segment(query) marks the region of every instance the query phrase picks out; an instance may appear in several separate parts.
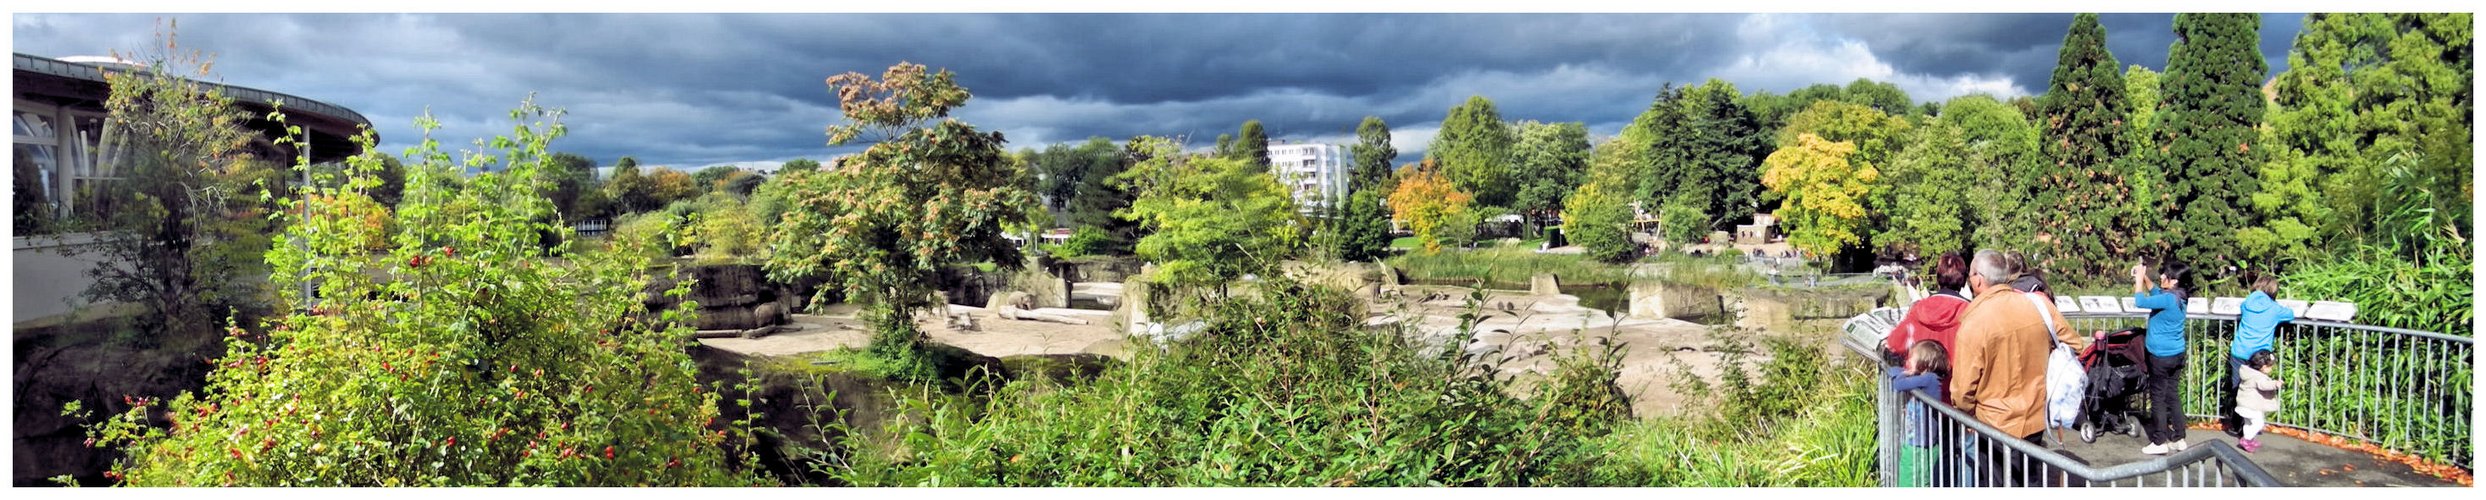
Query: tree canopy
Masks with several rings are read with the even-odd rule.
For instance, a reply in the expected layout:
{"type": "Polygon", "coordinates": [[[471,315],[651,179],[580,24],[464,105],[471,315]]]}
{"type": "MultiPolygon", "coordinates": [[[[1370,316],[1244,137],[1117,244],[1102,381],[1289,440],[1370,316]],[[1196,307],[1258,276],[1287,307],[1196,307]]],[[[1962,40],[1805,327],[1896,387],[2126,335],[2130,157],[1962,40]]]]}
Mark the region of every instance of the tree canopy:
{"type": "Polygon", "coordinates": [[[1503,121],[1493,102],[1482,96],[1472,96],[1467,101],[1450,109],[1439,131],[1428,148],[1427,156],[1439,165],[1440,173],[1460,191],[1474,193],[1476,203],[1488,206],[1510,206],[1520,188],[1510,164],[1510,149],[1513,139],[1511,129],[1503,121]]]}

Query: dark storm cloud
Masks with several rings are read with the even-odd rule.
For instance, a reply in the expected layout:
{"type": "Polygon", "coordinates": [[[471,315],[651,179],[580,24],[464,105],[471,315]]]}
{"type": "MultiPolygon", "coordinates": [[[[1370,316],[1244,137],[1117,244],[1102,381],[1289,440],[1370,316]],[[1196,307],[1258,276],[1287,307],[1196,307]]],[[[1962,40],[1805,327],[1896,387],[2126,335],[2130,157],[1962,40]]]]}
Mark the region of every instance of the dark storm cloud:
{"type": "MultiPolygon", "coordinates": [[[[2069,15],[1863,16],[1711,15],[785,15],[430,15],[184,15],[179,18],[183,46],[213,51],[228,83],[291,93],[355,109],[374,121],[392,152],[418,139],[411,121],[427,110],[443,122],[448,146],[508,129],[505,111],[534,91],[540,103],[567,109],[572,134],[555,145],[609,163],[622,155],[689,168],[715,163],[832,155],[821,129],[837,117],[824,77],[850,71],[874,74],[900,59],[953,70],[976,97],[959,115],[1024,147],[1103,136],[1186,134],[1198,146],[1250,119],[1264,120],[1275,139],[1341,141],[1364,115],[1382,116],[1399,134],[1398,145],[1411,160],[1448,108],[1475,94],[1493,98],[1507,120],[1585,121],[1596,134],[1614,134],[1664,84],[1722,77],[1750,92],[1866,78],[1896,82],[1922,101],[1979,91],[2011,95],[2042,90],[2069,15]]],[[[156,15],[20,15],[13,20],[16,51],[56,57],[146,46],[156,15]]],[[[2108,17],[2110,45],[2126,62],[2157,66],[2171,37],[2164,16],[2108,17]],[[2148,63],[2133,58],[2151,49],[2159,53],[2148,63]]]]}

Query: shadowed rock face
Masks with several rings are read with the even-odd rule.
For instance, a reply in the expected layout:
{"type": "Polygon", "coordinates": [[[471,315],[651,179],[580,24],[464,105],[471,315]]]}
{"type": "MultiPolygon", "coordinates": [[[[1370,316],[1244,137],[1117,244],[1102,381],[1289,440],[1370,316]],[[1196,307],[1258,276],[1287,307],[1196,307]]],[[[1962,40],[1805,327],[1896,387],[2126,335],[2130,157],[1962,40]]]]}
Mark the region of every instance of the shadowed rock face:
{"type": "MultiPolygon", "coordinates": [[[[87,421],[60,414],[69,401],[80,401],[95,421],[128,410],[122,396],[169,399],[181,393],[202,389],[211,366],[205,360],[222,355],[223,347],[212,335],[157,339],[149,343],[116,338],[105,321],[15,331],[13,440],[13,486],[51,485],[50,477],[68,474],[84,485],[104,485],[102,473],[121,453],[85,447],[87,421]]],[[[153,423],[160,427],[170,425],[158,415],[153,423]]]]}

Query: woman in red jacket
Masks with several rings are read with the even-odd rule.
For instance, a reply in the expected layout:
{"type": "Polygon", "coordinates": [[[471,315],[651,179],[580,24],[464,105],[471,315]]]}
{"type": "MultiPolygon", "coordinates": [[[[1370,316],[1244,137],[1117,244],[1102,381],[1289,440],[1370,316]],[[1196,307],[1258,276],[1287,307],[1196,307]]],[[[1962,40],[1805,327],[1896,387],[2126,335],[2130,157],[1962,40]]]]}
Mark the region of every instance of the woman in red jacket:
{"type": "MultiPolygon", "coordinates": [[[[1967,282],[1968,263],[1958,252],[1949,252],[1940,256],[1936,262],[1934,271],[1936,290],[1934,294],[1911,305],[1906,315],[1885,337],[1885,347],[1893,356],[1904,359],[1908,348],[1919,341],[1933,341],[1949,352],[1953,347],[1953,340],[1959,326],[1959,314],[1970,301],[1961,291],[1967,282]]],[[[1947,395],[1947,386],[1941,393],[1947,395]]]]}

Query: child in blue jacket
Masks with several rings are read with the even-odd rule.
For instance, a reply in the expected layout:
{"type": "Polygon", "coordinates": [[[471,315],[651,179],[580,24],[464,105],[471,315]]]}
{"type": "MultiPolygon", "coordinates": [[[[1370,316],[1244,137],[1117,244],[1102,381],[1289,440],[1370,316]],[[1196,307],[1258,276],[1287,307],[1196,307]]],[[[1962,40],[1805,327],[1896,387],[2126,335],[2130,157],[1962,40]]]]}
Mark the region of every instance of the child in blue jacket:
{"type": "MultiPolygon", "coordinates": [[[[1947,396],[1941,390],[1943,379],[1948,376],[1949,368],[1947,354],[1937,341],[1917,341],[1909,349],[1909,355],[1903,367],[1896,366],[1886,368],[1893,392],[1904,398],[1911,391],[1922,391],[1947,404],[1947,396]]],[[[1934,454],[1928,439],[1930,432],[1929,409],[1913,398],[1908,398],[1901,425],[1905,445],[1900,450],[1900,462],[1898,470],[1898,485],[1905,487],[1928,486],[1930,468],[1926,458],[1934,454]]]]}
{"type": "Polygon", "coordinates": [[[2264,274],[2253,281],[2252,290],[2242,305],[2230,354],[2227,376],[2223,385],[2222,428],[2232,436],[2243,437],[2244,416],[2235,410],[2242,371],[2250,365],[2249,360],[2254,354],[2275,350],[2275,330],[2279,324],[2293,321],[2297,317],[2293,310],[2275,301],[2276,279],[2264,274]]]}

